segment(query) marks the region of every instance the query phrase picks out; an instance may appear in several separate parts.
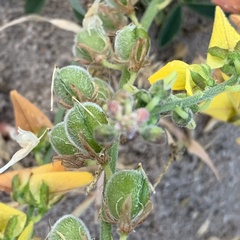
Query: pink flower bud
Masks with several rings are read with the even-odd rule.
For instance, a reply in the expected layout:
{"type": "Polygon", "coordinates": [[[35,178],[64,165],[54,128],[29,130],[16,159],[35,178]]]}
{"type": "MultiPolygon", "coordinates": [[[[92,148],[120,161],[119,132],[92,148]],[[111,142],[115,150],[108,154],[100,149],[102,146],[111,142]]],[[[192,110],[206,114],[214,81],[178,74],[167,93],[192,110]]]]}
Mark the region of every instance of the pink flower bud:
{"type": "Polygon", "coordinates": [[[137,116],[137,121],[138,125],[140,125],[144,123],[148,120],[149,116],[149,112],[144,108],[141,108],[136,110],[137,116]]]}

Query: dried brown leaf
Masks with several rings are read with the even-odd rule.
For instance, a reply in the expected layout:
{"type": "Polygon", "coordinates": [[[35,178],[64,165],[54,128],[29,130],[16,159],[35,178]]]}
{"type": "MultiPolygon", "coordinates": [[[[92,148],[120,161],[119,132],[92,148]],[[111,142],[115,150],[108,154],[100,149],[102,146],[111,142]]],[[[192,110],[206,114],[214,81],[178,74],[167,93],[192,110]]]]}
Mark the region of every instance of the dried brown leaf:
{"type": "Polygon", "coordinates": [[[187,147],[188,152],[197,156],[205,163],[208,165],[215,175],[218,180],[220,180],[219,172],[218,171],[214,165],[211,159],[207,153],[204,149],[198,142],[193,139],[190,139],[189,141],[189,145],[187,147]]]}
{"type": "Polygon", "coordinates": [[[15,122],[16,127],[19,127],[24,130],[33,132],[34,133],[38,133],[41,129],[46,128],[50,128],[53,126],[51,122],[47,116],[39,109],[28,100],[20,94],[15,90],[12,90],[10,93],[11,100],[14,108],[15,122]]]}

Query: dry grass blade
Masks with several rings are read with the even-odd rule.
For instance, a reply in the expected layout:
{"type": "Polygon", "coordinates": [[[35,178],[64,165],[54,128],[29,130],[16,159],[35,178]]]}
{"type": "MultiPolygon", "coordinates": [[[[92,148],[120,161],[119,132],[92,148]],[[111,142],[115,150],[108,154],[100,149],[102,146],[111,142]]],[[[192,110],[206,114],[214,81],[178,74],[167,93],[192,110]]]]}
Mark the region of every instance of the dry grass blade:
{"type": "Polygon", "coordinates": [[[6,30],[5,29],[18,24],[29,21],[47,22],[61,29],[72,32],[77,33],[80,31],[81,27],[75,23],[64,19],[53,19],[44,17],[37,15],[28,15],[19,18],[7,23],[0,27],[0,31],[6,30]]]}
{"type": "Polygon", "coordinates": [[[211,159],[207,153],[201,145],[196,141],[192,139],[189,140],[189,145],[187,147],[188,152],[197,156],[205,163],[209,166],[215,175],[218,180],[220,180],[219,172],[218,171],[215,167],[211,159]]]}

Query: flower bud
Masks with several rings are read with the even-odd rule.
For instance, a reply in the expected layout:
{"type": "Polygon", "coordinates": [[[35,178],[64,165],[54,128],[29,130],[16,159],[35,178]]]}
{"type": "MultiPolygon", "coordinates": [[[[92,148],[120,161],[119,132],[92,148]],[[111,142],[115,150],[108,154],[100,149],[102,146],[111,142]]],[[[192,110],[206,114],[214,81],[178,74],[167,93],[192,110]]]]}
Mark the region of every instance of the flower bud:
{"type": "Polygon", "coordinates": [[[150,201],[150,190],[148,181],[141,170],[124,170],[116,173],[110,178],[106,186],[105,196],[104,194],[105,205],[104,209],[106,215],[103,215],[104,221],[108,222],[113,223],[111,220],[118,224],[118,231],[124,233],[128,233],[132,231],[140,222],[144,221],[152,209],[152,205],[150,201]]]}
{"type": "Polygon", "coordinates": [[[50,132],[49,133],[49,140],[55,152],[59,154],[60,155],[71,155],[75,154],[79,152],[79,148],[81,151],[81,148],[75,146],[70,142],[65,130],[64,123],[65,122],[61,122],[54,126],[50,132]]]}
{"type": "Polygon", "coordinates": [[[122,115],[123,108],[122,107],[119,102],[115,100],[111,100],[107,105],[107,113],[109,117],[113,120],[115,120],[119,119],[122,115]]]}
{"type": "Polygon", "coordinates": [[[118,135],[118,134],[114,129],[114,128],[109,125],[103,124],[105,125],[97,126],[94,130],[94,138],[100,146],[104,148],[108,148],[112,146],[112,145],[115,141],[118,135]]]}
{"type": "Polygon", "coordinates": [[[73,106],[73,102],[72,97],[76,97],[79,101],[83,101],[91,98],[94,92],[94,86],[93,84],[91,75],[83,68],[78,66],[75,66],[71,65],[73,66],[68,66],[61,68],[62,69],[57,68],[54,75],[54,91],[58,98],[59,98],[59,102],[62,106],[66,107],[66,106],[70,107],[73,106]]]}
{"type": "Polygon", "coordinates": [[[206,79],[199,74],[198,72],[190,71],[191,77],[194,83],[202,90],[204,90],[207,86],[206,79]]]}
{"type": "Polygon", "coordinates": [[[140,129],[140,133],[144,140],[149,141],[147,142],[158,144],[162,144],[166,142],[166,133],[163,128],[157,126],[151,125],[146,127],[145,127],[142,129],[140,129]]]}
{"type": "Polygon", "coordinates": [[[77,102],[74,107],[68,111],[64,119],[66,132],[69,139],[73,144],[81,148],[84,147],[84,142],[83,144],[82,138],[95,152],[99,153],[102,149],[96,141],[93,136],[94,130],[97,126],[101,126],[103,124],[107,124],[106,116],[101,107],[94,103],[86,102],[82,104],[77,102]]]}
{"type": "Polygon", "coordinates": [[[73,239],[84,240],[91,240],[91,238],[88,229],[83,222],[79,219],[72,215],[66,215],[62,217],[52,226],[52,227],[51,231],[48,236],[49,240],[73,239]]]}
{"type": "Polygon", "coordinates": [[[208,49],[208,53],[215,57],[222,59],[225,59],[227,57],[229,50],[227,49],[223,49],[216,46],[214,47],[212,47],[208,49]]]}
{"type": "Polygon", "coordinates": [[[149,117],[149,112],[144,108],[140,108],[135,111],[137,115],[137,116],[136,120],[138,125],[141,125],[147,121],[149,117]]]}
{"type": "Polygon", "coordinates": [[[98,62],[102,60],[103,57],[109,53],[111,45],[110,46],[110,41],[108,37],[104,31],[100,28],[101,29],[82,29],[77,35],[75,39],[75,43],[73,47],[73,53],[74,55],[81,64],[90,64],[94,62],[98,62]]]}
{"type": "Polygon", "coordinates": [[[124,61],[129,64],[129,69],[134,71],[138,71],[144,64],[149,52],[150,48],[150,40],[147,32],[143,28],[135,26],[134,24],[131,24],[119,30],[116,36],[114,45],[115,49],[116,56],[118,57],[120,61],[124,61]]]}
{"type": "Polygon", "coordinates": [[[171,117],[173,122],[177,124],[178,126],[182,127],[186,127],[192,129],[193,129],[197,126],[196,125],[193,119],[193,114],[191,109],[185,109],[177,108],[171,112],[171,117]]]}

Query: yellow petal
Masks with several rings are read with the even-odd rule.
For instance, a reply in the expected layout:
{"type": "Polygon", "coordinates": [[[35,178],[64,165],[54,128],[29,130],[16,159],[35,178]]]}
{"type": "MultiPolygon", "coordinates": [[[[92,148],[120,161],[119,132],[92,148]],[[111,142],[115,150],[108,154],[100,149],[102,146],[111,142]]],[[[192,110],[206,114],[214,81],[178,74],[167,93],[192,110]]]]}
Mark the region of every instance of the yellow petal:
{"type": "MultiPolygon", "coordinates": [[[[232,50],[240,39],[240,35],[237,32],[230,24],[228,20],[225,16],[223,12],[220,7],[217,6],[216,9],[214,22],[212,34],[209,46],[209,48],[212,47],[216,46],[220,48],[232,50]]],[[[224,63],[224,61],[220,59],[209,54],[207,56],[207,62],[210,66],[212,69],[222,67],[224,63]]]]}
{"type": "Polygon", "coordinates": [[[232,105],[237,115],[238,114],[240,113],[240,92],[230,92],[232,93],[228,93],[230,101],[232,102],[232,105]]]}
{"type": "Polygon", "coordinates": [[[65,171],[65,169],[62,165],[60,161],[55,161],[55,162],[47,164],[42,165],[37,167],[32,168],[32,173],[34,174],[38,173],[39,175],[39,173],[56,172],[61,171],[65,171]]]}
{"type": "Polygon", "coordinates": [[[174,61],[168,63],[151,76],[149,78],[150,83],[152,84],[159,80],[163,80],[166,77],[171,73],[175,71],[177,72],[177,78],[174,84],[172,89],[175,90],[185,90],[186,74],[186,69],[187,69],[189,65],[184,62],[178,60],[174,60],[174,61]]]}
{"type": "Polygon", "coordinates": [[[32,221],[31,220],[25,229],[24,229],[18,238],[18,240],[31,240],[31,238],[33,231],[33,227],[34,225],[32,221]]]}
{"type": "Polygon", "coordinates": [[[31,168],[27,168],[19,170],[11,171],[7,172],[3,174],[0,174],[0,189],[1,191],[10,192],[12,191],[12,179],[15,175],[19,174],[20,181],[24,186],[28,180],[31,174],[41,173],[54,172],[61,171],[65,171],[65,168],[62,166],[60,161],[55,161],[57,162],[42,165],[37,167],[31,168]]]}
{"type": "Polygon", "coordinates": [[[30,191],[34,194],[32,195],[37,195],[41,186],[42,182],[43,182],[48,185],[50,193],[59,193],[63,192],[87,185],[88,184],[93,180],[93,176],[91,173],[87,172],[73,172],[68,171],[64,172],[54,172],[35,174],[31,177],[29,185],[30,187],[30,191]]]}
{"type": "Polygon", "coordinates": [[[233,117],[235,113],[235,109],[233,107],[232,102],[229,97],[229,93],[225,92],[224,92],[214,97],[207,109],[203,111],[202,112],[215,118],[226,122],[231,118],[233,117]]]}
{"type": "Polygon", "coordinates": [[[14,236],[11,237],[15,237],[19,235],[22,231],[24,227],[26,221],[26,217],[25,213],[22,212],[18,210],[0,202],[0,237],[3,233],[9,220],[12,216],[18,216],[18,223],[16,227],[14,232],[14,236]]]}

